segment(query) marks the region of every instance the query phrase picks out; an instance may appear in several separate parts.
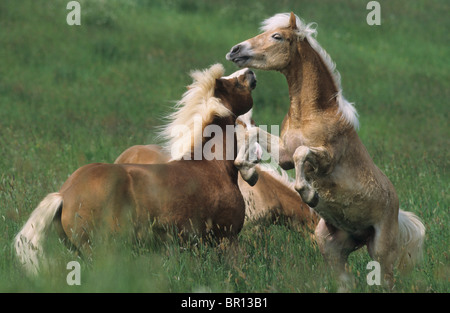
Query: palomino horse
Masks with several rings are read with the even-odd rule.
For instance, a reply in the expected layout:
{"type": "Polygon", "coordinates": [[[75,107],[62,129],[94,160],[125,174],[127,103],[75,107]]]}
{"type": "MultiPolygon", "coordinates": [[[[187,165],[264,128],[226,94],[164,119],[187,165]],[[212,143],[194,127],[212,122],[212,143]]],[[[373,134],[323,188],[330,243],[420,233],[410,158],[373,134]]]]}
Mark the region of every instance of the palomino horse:
{"type": "MultiPolygon", "coordinates": [[[[350,276],[345,273],[345,264],[350,253],[366,244],[371,257],[380,263],[383,277],[388,286],[393,287],[393,268],[396,261],[400,261],[399,268],[409,267],[421,260],[425,228],[419,218],[412,213],[399,210],[399,201],[393,185],[372,160],[357,134],[358,121],[355,109],[342,95],[340,77],[331,58],[314,38],[316,31],[313,23],[305,25],[298,17],[292,14],[278,14],[264,21],[262,28],[263,33],[234,46],[226,57],[239,66],[278,71],[285,75],[289,88],[290,108],[283,121],[281,135],[277,140],[268,140],[267,150],[278,149],[279,163],[284,169],[296,167],[296,188],[304,201],[316,210],[321,217],[315,232],[315,237],[325,258],[336,267],[344,281],[350,276]]],[[[259,129],[259,135],[271,136],[259,129]]]]}
{"type": "MultiPolygon", "coordinates": [[[[294,188],[294,184],[291,180],[286,172],[281,169],[281,176],[276,169],[266,165],[261,165],[257,164],[255,169],[259,178],[254,186],[250,186],[239,174],[238,180],[238,184],[246,206],[246,221],[254,221],[267,220],[272,221],[279,220],[290,221],[294,226],[305,227],[309,230],[314,229],[318,222],[317,214],[304,203],[299,195],[294,188]]],[[[131,163],[140,164],[151,164],[166,163],[170,161],[170,156],[158,145],[151,144],[149,145],[136,145],[127,149],[115,160],[115,164],[131,163]]],[[[251,116],[252,110],[238,117],[237,124],[244,126],[243,131],[252,124],[251,116]]],[[[238,139],[238,151],[239,149],[239,141],[238,139]]]]}
{"type": "Polygon", "coordinates": [[[137,240],[148,239],[148,230],[172,225],[183,234],[188,233],[203,235],[211,234],[216,238],[235,236],[243,226],[245,214],[245,204],[238,186],[238,171],[234,164],[234,159],[237,154],[235,133],[228,137],[225,131],[227,125],[235,125],[236,116],[244,114],[253,107],[251,92],[256,83],[254,73],[247,69],[239,71],[241,75],[228,79],[222,78],[224,71],[222,64],[217,64],[204,71],[196,71],[191,74],[194,82],[178,103],[167,129],[167,136],[172,136],[184,141],[176,146],[182,150],[174,149],[183,157],[166,164],[90,164],[77,169],[65,182],[59,192],[48,194],[32,213],[29,219],[15,238],[15,248],[20,260],[31,273],[38,273],[38,260],[42,255],[42,246],[45,233],[54,220],[62,231],[62,236],[79,249],[89,251],[89,244],[101,228],[107,234],[123,233],[130,230],[137,240]],[[216,135],[222,130],[221,138],[216,138],[214,147],[217,158],[210,160],[205,159],[191,160],[194,150],[209,143],[203,137],[194,138],[197,134],[201,135],[208,125],[215,125],[216,135]],[[201,126],[194,125],[191,121],[196,118],[201,119],[201,126]],[[231,147],[231,158],[225,158],[226,150],[231,147]],[[187,134],[176,130],[179,125],[183,131],[192,131],[187,134]],[[199,127],[200,131],[191,128],[199,127]]]}

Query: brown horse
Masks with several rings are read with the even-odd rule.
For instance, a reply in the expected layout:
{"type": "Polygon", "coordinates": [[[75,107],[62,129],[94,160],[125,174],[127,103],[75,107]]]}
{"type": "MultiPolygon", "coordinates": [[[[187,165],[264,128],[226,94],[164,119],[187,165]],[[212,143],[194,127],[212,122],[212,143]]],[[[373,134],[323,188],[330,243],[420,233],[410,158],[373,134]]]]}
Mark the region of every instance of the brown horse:
{"type": "MultiPolygon", "coordinates": [[[[250,186],[239,174],[238,181],[238,185],[244,199],[246,210],[246,221],[254,221],[265,220],[274,221],[283,219],[299,226],[305,226],[309,229],[313,230],[319,221],[317,214],[304,203],[298,193],[294,188],[294,183],[285,171],[281,170],[281,175],[277,170],[268,165],[258,165],[254,166],[259,178],[255,186],[250,186]]],[[[136,145],[127,149],[115,160],[114,164],[157,164],[166,163],[170,160],[170,156],[166,155],[163,150],[159,145],[149,144],[151,145],[136,145]]]]}
{"type": "MultiPolygon", "coordinates": [[[[254,186],[249,185],[239,174],[238,180],[238,184],[246,206],[246,221],[254,221],[267,220],[272,221],[281,220],[288,221],[299,228],[306,228],[306,230],[313,230],[316,226],[319,220],[317,214],[303,202],[301,198],[294,188],[294,183],[289,177],[287,173],[280,168],[281,174],[274,168],[268,165],[256,165],[255,170],[259,178],[254,186]]],[[[113,162],[117,164],[125,163],[152,164],[165,163],[169,162],[170,158],[159,145],[149,144],[151,145],[136,145],[127,149],[113,162]]],[[[254,121],[251,119],[252,109],[244,115],[239,116],[236,122],[244,127],[240,131],[242,132],[254,126],[254,121]]],[[[239,131],[236,136],[242,135],[239,131]]],[[[240,142],[238,138],[238,151],[240,142]]]]}
{"type": "MultiPolygon", "coordinates": [[[[296,189],[304,201],[316,210],[322,218],[315,232],[315,237],[326,259],[337,268],[344,281],[351,277],[344,270],[349,253],[366,244],[371,257],[380,263],[383,277],[389,286],[393,286],[393,268],[396,261],[400,261],[400,268],[408,267],[421,260],[425,227],[414,214],[399,210],[399,202],[394,186],[375,164],[357,134],[358,120],[354,106],[343,97],[339,75],[330,57],[314,38],[316,31],[312,23],[307,25],[292,13],[275,15],[263,22],[263,33],[234,46],[226,57],[239,66],[279,71],[286,77],[289,89],[290,108],[283,121],[281,134],[278,140],[270,140],[265,149],[277,151],[278,161],[283,168],[296,168],[296,189]]],[[[270,135],[260,130],[258,134],[270,135]]]]}
{"type": "Polygon", "coordinates": [[[228,78],[222,78],[224,71],[223,65],[217,64],[204,71],[196,71],[191,74],[194,81],[177,106],[166,129],[170,142],[177,147],[173,149],[180,158],[165,164],[90,164],[77,169],[63,185],[59,192],[49,194],[32,213],[29,219],[15,238],[15,248],[20,260],[31,273],[37,273],[39,269],[38,261],[42,255],[42,246],[46,231],[54,220],[59,227],[63,237],[77,248],[89,251],[89,244],[101,230],[109,234],[127,234],[130,229],[135,239],[142,240],[148,237],[148,230],[172,225],[181,233],[193,233],[201,235],[213,234],[214,238],[230,237],[236,235],[243,226],[245,214],[245,204],[238,186],[238,172],[233,162],[236,155],[236,135],[224,132],[228,125],[235,125],[236,116],[243,114],[252,108],[253,103],[251,92],[256,83],[254,73],[249,70],[241,70],[239,75],[228,78]],[[209,160],[205,157],[193,160],[194,152],[208,146],[216,158],[209,160]],[[207,130],[208,126],[215,126],[216,136],[208,140],[194,137],[207,130]],[[201,121],[200,125],[192,124],[193,118],[201,121]],[[207,144],[215,138],[213,146],[207,144]]]}

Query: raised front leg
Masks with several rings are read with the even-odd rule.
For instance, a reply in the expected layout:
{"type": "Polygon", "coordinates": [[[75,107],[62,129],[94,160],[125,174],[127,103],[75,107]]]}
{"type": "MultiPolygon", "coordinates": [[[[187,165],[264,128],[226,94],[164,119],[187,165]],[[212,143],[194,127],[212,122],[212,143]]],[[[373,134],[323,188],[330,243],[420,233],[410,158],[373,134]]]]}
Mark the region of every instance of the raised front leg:
{"type": "Polygon", "coordinates": [[[238,137],[238,146],[239,150],[236,158],[234,164],[239,171],[242,177],[250,186],[254,186],[258,180],[258,174],[255,167],[256,164],[260,163],[262,156],[263,151],[261,147],[257,141],[257,132],[251,131],[253,128],[248,131],[242,131],[238,137]]]}
{"type": "Polygon", "coordinates": [[[332,169],[332,159],[328,151],[322,147],[315,147],[300,146],[296,150],[293,156],[296,173],[296,182],[294,187],[303,199],[303,201],[313,208],[319,203],[319,196],[311,184],[307,179],[307,173],[313,171],[315,175],[327,175],[332,169]]]}
{"type": "Polygon", "coordinates": [[[261,148],[267,151],[270,155],[273,161],[279,164],[284,169],[289,169],[293,167],[293,162],[292,155],[284,148],[284,144],[280,137],[273,135],[266,131],[258,127],[252,127],[238,133],[238,142],[239,150],[238,155],[235,161],[235,166],[239,169],[242,176],[252,187],[257,182],[257,173],[253,167],[261,161],[261,154],[258,158],[256,155],[259,150],[262,155],[261,148]]]}
{"type": "Polygon", "coordinates": [[[270,133],[258,127],[255,127],[251,129],[258,134],[258,141],[263,149],[267,151],[270,155],[273,161],[278,164],[285,170],[293,169],[294,165],[292,157],[292,153],[287,150],[283,141],[279,136],[270,133]]]}

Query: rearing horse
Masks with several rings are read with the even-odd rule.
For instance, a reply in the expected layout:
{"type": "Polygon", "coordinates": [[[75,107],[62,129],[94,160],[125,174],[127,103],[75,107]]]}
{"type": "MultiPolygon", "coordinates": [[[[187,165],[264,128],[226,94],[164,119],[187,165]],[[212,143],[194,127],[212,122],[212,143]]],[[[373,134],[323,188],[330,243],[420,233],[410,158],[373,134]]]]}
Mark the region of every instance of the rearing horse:
{"type": "MultiPolygon", "coordinates": [[[[315,237],[325,258],[338,269],[344,281],[349,277],[345,272],[345,264],[349,253],[366,244],[371,257],[380,263],[383,276],[389,286],[393,286],[393,268],[396,261],[400,260],[400,267],[406,267],[421,260],[425,227],[414,214],[399,210],[399,201],[394,187],[387,177],[374,163],[357,134],[358,120],[355,108],[343,97],[339,75],[331,58],[314,38],[316,31],[313,23],[305,25],[295,14],[276,14],[263,22],[262,33],[233,47],[225,57],[239,66],[279,71],[286,77],[289,89],[290,103],[289,110],[283,121],[279,140],[267,140],[267,146],[260,142],[266,150],[278,149],[279,163],[285,169],[296,167],[296,189],[304,201],[316,210],[322,218],[315,231],[315,237]]],[[[259,135],[271,136],[260,129],[259,135]]]]}
{"type": "Polygon", "coordinates": [[[156,231],[166,225],[173,225],[181,232],[193,232],[200,235],[213,234],[215,238],[234,236],[242,229],[245,215],[245,204],[238,186],[238,171],[234,164],[234,160],[237,154],[235,134],[230,135],[226,130],[227,126],[234,127],[237,116],[242,115],[252,108],[253,103],[251,92],[256,83],[254,73],[248,69],[239,71],[239,75],[223,79],[224,67],[217,63],[207,70],[192,72],[194,82],[180,100],[167,128],[167,136],[172,136],[172,142],[184,141],[177,146],[183,149],[177,151],[179,159],[166,164],[89,164],[78,169],[68,178],[59,191],[46,196],[34,211],[15,239],[14,245],[20,260],[31,273],[37,273],[39,269],[39,260],[42,255],[42,245],[47,230],[54,221],[62,237],[79,249],[84,248],[89,251],[89,244],[97,236],[99,229],[108,234],[120,233],[131,230],[132,235],[138,240],[147,238],[149,229],[156,227],[156,231]],[[224,136],[215,141],[214,147],[216,158],[208,160],[203,157],[199,160],[192,160],[193,151],[206,146],[208,142],[202,134],[208,125],[214,125],[222,131],[222,136],[217,132],[215,137],[224,136]],[[174,132],[177,126],[187,127],[188,132],[184,133],[174,132]],[[193,125],[192,120],[197,116],[201,121],[201,125],[193,125]],[[233,150],[230,158],[225,157],[229,147],[233,150]],[[194,139],[199,133],[201,138],[194,139]]]}

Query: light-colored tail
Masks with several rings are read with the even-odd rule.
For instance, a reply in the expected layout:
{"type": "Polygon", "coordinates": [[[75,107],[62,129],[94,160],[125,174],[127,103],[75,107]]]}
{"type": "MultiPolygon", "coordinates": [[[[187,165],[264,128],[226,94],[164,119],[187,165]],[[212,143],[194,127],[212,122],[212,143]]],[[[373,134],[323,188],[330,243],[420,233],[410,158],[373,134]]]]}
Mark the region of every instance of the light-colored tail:
{"type": "Polygon", "coordinates": [[[29,274],[36,275],[40,268],[38,259],[43,258],[43,239],[62,203],[62,196],[58,193],[51,193],[46,196],[32,213],[30,217],[19,233],[16,236],[14,242],[14,247],[20,262],[25,268],[29,274]]]}
{"type": "Polygon", "coordinates": [[[419,218],[415,214],[401,210],[399,210],[399,215],[398,219],[399,223],[399,240],[401,252],[399,256],[398,268],[402,271],[409,271],[416,265],[422,262],[423,258],[423,246],[425,235],[425,227],[419,218]]]}

